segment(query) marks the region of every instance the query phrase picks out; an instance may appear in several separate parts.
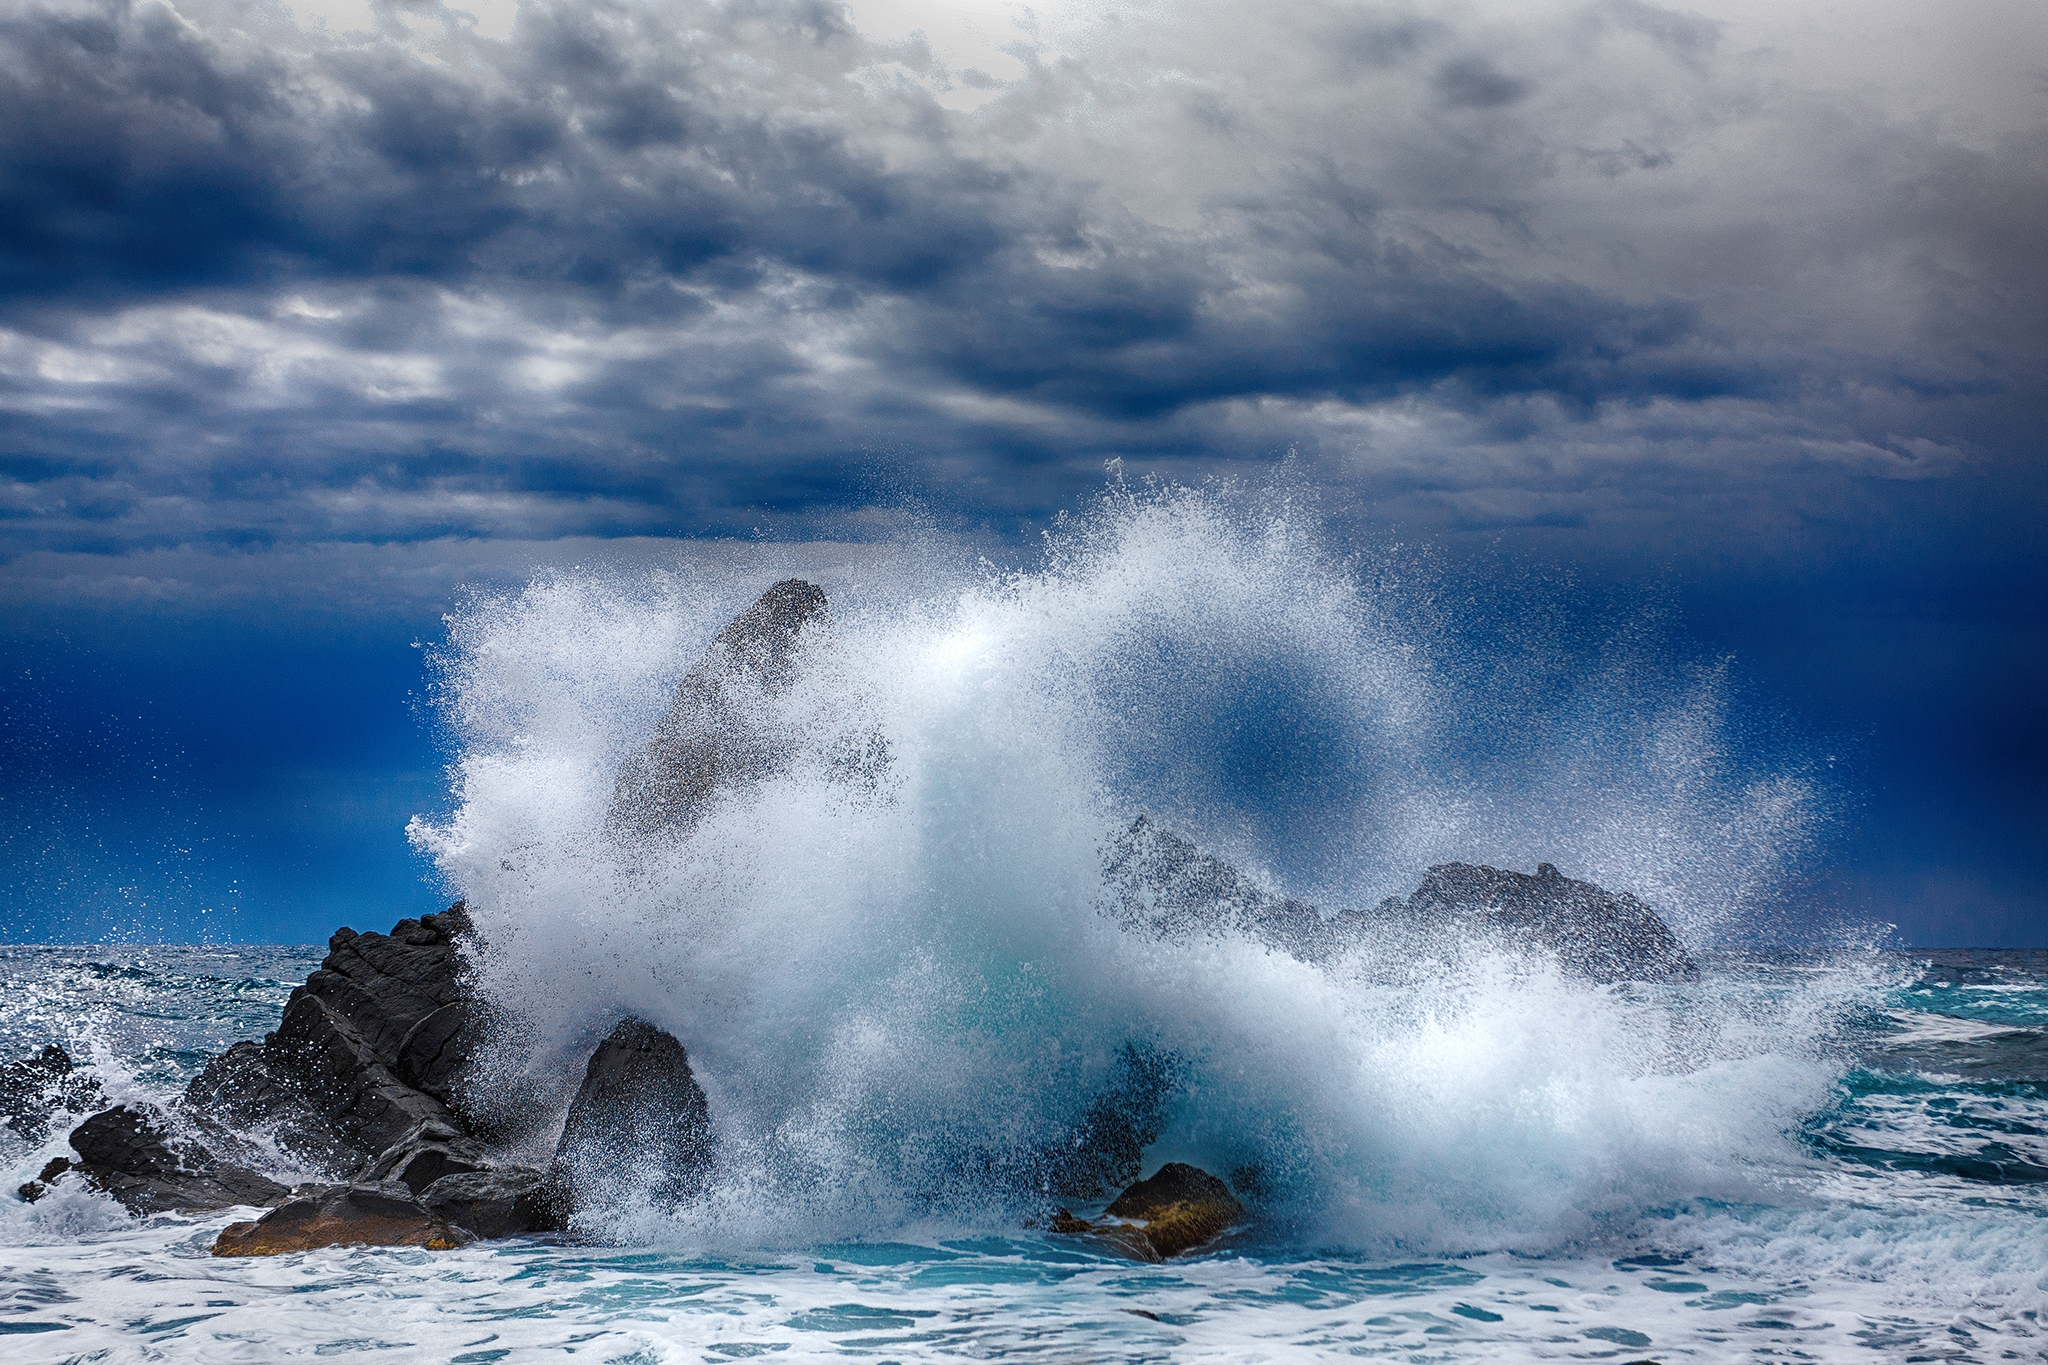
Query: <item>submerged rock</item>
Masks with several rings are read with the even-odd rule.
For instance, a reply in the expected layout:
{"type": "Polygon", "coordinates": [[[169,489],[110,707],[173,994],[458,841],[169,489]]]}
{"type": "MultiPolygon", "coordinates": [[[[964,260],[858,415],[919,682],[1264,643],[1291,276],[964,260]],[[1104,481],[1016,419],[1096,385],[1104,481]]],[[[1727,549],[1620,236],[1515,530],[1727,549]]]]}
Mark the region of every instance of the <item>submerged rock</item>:
{"type": "Polygon", "coordinates": [[[176,1133],[167,1115],[153,1108],[121,1105],[93,1116],[75,1128],[69,1139],[79,1158],[74,1167],[89,1183],[113,1197],[132,1213],[201,1212],[238,1206],[272,1204],[289,1196],[287,1187],[253,1170],[218,1158],[196,1139],[176,1133]]]}
{"type": "Polygon", "coordinates": [[[433,1250],[453,1249],[476,1239],[470,1232],[437,1216],[406,1185],[395,1181],[329,1185],[295,1197],[252,1222],[234,1222],[220,1233],[211,1250],[215,1256],[264,1256],[339,1245],[412,1246],[433,1250]]]}
{"type": "Polygon", "coordinates": [[[0,1066],[0,1120],[30,1143],[41,1143],[47,1136],[50,1116],[59,1109],[75,1113],[90,1111],[104,1101],[95,1078],[78,1072],[66,1050],[52,1043],[35,1056],[0,1066]]]}
{"type": "Polygon", "coordinates": [[[685,1048],[672,1036],[639,1019],[627,1019],[614,1028],[593,1053],[555,1152],[554,1177],[572,1204],[645,1197],[657,1203],[678,1204],[701,1190],[713,1154],[708,1104],[689,1067],[685,1048]]]}
{"type": "Polygon", "coordinates": [[[1122,1222],[1087,1222],[1062,1209],[1052,1225],[1055,1232],[1087,1236],[1140,1260],[1160,1261],[1207,1244],[1244,1217],[1245,1210],[1222,1180],[1188,1164],[1166,1163],[1152,1178],[1133,1184],[1108,1205],[1104,1217],[1122,1222]]]}
{"type": "Polygon", "coordinates": [[[690,668],[648,746],[622,764],[606,821],[607,831],[616,837],[686,834],[702,817],[717,792],[760,778],[777,767],[787,746],[785,739],[764,729],[752,714],[751,701],[783,690],[789,682],[800,631],[826,609],[825,593],[814,585],[794,578],[775,583],[749,608],[720,631],[701,660],[690,668]]]}

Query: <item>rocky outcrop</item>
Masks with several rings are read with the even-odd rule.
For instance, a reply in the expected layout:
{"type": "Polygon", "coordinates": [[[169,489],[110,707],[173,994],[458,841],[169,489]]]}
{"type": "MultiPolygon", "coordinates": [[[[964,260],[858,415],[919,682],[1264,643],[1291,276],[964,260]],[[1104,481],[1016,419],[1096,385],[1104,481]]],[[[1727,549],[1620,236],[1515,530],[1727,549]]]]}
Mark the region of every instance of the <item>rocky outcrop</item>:
{"type": "Polygon", "coordinates": [[[264,1256],[341,1245],[414,1246],[432,1250],[454,1249],[476,1239],[471,1232],[441,1219],[406,1186],[396,1181],[326,1185],[291,1199],[254,1221],[232,1223],[218,1235],[211,1253],[221,1257],[264,1256]]]}
{"type": "Polygon", "coordinates": [[[278,1028],[260,1044],[240,1043],[212,1060],[186,1091],[187,1105],[237,1128],[274,1127],[281,1145],[303,1160],[339,1174],[351,1173],[426,1123],[467,1130],[455,1107],[457,1079],[476,1041],[460,983],[460,943],[469,926],[465,907],[459,903],[444,912],[398,922],[389,935],[341,929],[331,938],[329,956],[288,1001],[278,1028]]]}
{"type": "Polygon", "coordinates": [[[448,1124],[429,1121],[418,1126],[373,1161],[358,1177],[369,1182],[398,1181],[419,1194],[444,1177],[452,1174],[481,1172],[489,1168],[488,1154],[482,1144],[448,1124]]]}
{"type": "Polygon", "coordinates": [[[196,1138],[178,1133],[167,1115],[153,1108],[121,1105],[90,1117],[70,1134],[70,1144],[79,1155],[72,1167],[94,1187],[112,1196],[132,1213],[202,1212],[239,1206],[273,1204],[289,1196],[288,1188],[251,1169],[221,1159],[196,1138]]]}
{"type": "Polygon", "coordinates": [[[98,1107],[103,1101],[97,1080],[76,1070],[72,1060],[63,1048],[54,1044],[45,1046],[39,1055],[0,1066],[0,1121],[29,1143],[38,1144],[47,1139],[49,1118],[58,1110],[79,1114],[98,1107]]]}
{"type": "Polygon", "coordinates": [[[1208,1244],[1246,1215],[1243,1207],[1222,1180],[1188,1164],[1168,1163],[1149,1179],[1138,1182],[1122,1192],[1104,1211],[1104,1221],[1083,1221],[1062,1208],[1052,1225],[1055,1232],[1085,1236],[1107,1247],[1144,1261],[1160,1261],[1208,1244]]]}
{"type": "Polygon", "coordinates": [[[718,792],[755,780],[778,767],[787,746],[783,739],[762,726],[755,714],[757,700],[785,689],[789,682],[800,632],[826,609],[825,593],[816,586],[795,578],[773,584],[753,605],[718,633],[703,658],[689,669],[648,747],[622,764],[605,826],[615,838],[683,835],[696,825],[718,792]]]}
{"type": "Polygon", "coordinates": [[[1611,893],[1592,883],[1566,878],[1550,863],[1539,864],[1534,875],[1454,862],[1432,867],[1408,901],[1383,903],[1383,913],[1399,912],[1416,924],[1441,924],[1515,943],[1534,943],[1551,951],[1566,971],[1591,981],[1696,981],[1699,969],[1669,929],[1649,906],[1628,893],[1611,893]]]}
{"type": "Polygon", "coordinates": [[[1265,892],[1233,867],[1140,815],[1106,850],[1103,866],[1111,913],[1126,927],[1172,939],[1204,934],[1240,934],[1307,961],[1321,963],[1375,932],[1424,937],[1434,947],[1461,940],[1492,940],[1512,946],[1538,946],[1554,954],[1567,972],[1596,982],[1694,980],[1698,969],[1653,909],[1633,896],[1563,877],[1551,864],[1541,864],[1534,876],[1463,863],[1434,866],[1407,901],[1389,897],[1371,912],[1349,911],[1325,918],[1312,906],[1265,892]]]}
{"type": "Polygon", "coordinates": [[[595,1050],[571,1107],[555,1155],[553,1178],[570,1204],[641,1199],[673,1207],[700,1191],[712,1160],[712,1136],[707,1100],[690,1070],[685,1049],[674,1037],[643,1021],[631,1018],[619,1024],[595,1050]]]}

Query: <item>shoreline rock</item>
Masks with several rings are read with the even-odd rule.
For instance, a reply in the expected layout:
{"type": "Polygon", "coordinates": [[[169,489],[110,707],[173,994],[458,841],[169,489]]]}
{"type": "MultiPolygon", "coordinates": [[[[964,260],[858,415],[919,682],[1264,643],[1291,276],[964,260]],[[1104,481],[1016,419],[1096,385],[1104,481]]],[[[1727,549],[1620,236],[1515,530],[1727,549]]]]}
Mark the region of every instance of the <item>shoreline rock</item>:
{"type": "Polygon", "coordinates": [[[328,1185],[292,1198],[256,1220],[232,1223],[217,1236],[210,1253],[219,1257],[266,1256],[340,1245],[415,1246],[430,1250],[452,1250],[476,1240],[475,1235],[438,1217],[404,1183],[390,1181],[328,1185]]]}
{"type": "Polygon", "coordinates": [[[1157,1263],[1209,1244],[1245,1216],[1245,1209],[1222,1180],[1188,1164],[1173,1162],[1162,1166],[1153,1176],[1130,1186],[1106,1207],[1103,1218],[1123,1221],[1090,1223],[1061,1208],[1051,1225],[1053,1232],[1083,1236],[1140,1260],[1157,1263]]]}
{"type": "Polygon", "coordinates": [[[551,1174],[564,1200],[584,1204],[642,1196],[677,1205],[702,1190],[712,1156],[712,1132],[707,1100],[690,1070],[686,1050],[673,1036],[638,1018],[629,1018],[618,1024],[593,1052],[559,1138],[551,1174]]]}

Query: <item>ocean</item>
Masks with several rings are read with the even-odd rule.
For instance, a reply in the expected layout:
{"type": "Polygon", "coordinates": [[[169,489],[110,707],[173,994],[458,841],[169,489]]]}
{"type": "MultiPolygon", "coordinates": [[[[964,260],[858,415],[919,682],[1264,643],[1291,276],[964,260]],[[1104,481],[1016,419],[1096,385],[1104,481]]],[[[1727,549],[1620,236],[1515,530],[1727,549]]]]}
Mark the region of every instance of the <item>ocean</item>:
{"type": "MultiPolygon", "coordinates": [[[[2048,1353],[2048,955],[1887,949],[1882,932],[1801,904],[1844,807],[1826,744],[1762,722],[1726,660],[1693,658],[1640,621],[1573,637],[1526,583],[1453,593],[1414,561],[1335,551],[1288,494],[1122,487],[1054,528],[1035,567],[1005,570],[908,545],[888,560],[789,561],[830,603],[769,687],[726,684],[732,763],[686,827],[628,839],[609,812],[694,662],[767,583],[759,573],[559,571],[452,613],[432,699],[449,740],[449,806],[414,820],[409,837],[476,926],[469,984],[490,1032],[467,1083],[511,1160],[544,1164],[594,1042],[630,1014],[675,1035],[707,1097],[716,1154],[705,1185],[678,1208],[627,1199],[584,1209],[567,1233],[438,1251],[354,1249],[225,1261],[206,1249],[235,1214],[137,1221],[69,1180],[34,1204],[0,1194],[0,1351],[10,1361],[275,1360],[335,1356],[462,1362],[796,1359],[1888,1361],[2037,1359],[2048,1353]],[[1182,1160],[1233,1181],[1251,1217],[1200,1255],[1141,1265],[1046,1231],[1053,1159],[1138,1066],[1163,1095],[1144,1168],[1182,1160]],[[1527,871],[1542,863],[1651,905],[1700,965],[1699,980],[1597,982],[1539,945],[1443,927],[1428,940],[1371,911],[1450,860],[1527,871]],[[1136,923],[1105,898],[1105,852],[1140,813],[1274,892],[1379,926],[1313,963],[1230,927],[1136,923]]],[[[0,950],[0,1058],[62,1043],[115,1099],[170,1099],[214,1050],[267,1032],[322,951],[306,947],[22,947],[0,950]]],[[[0,1151],[9,1191],[66,1150],[64,1127],[0,1151]]],[[[356,930],[386,929],[395,916],[366,905],[356,930]]]]}
{"type": "MultiPolygon", "coordinates": [[[[1874,964],[1866,1005],[1832,1043],[1835,1071],[1789,1151],[1768,1154],[1775,1197],[1731,1202],[1672,1188],[1668,1200],[1551,1247],[1379,1255],[1300,1242],[1285,1228],[1247,1227],[1210,1253],[1155,1266],[1094,1255],[1068,1239],[1013,1227],[941,1228],[753,1251],[542,1237],[441,1252],[343,1248],[264,1260],[213,1259],[206,1248],[234,1214],[133,1220],[100,1196],[61,1188],[37,1204],[0,1200],[0,1354],[11,1362],[258,1361],[354,1356],[410,1361],[730,1361],[768,1354],[784,1359],[1275,1360],[1361,1358],[1404,1361],[1625,1360],[1987,1361],[2048,1358],[2048,953],[1953,951],[1887,956],[1874,964]]],[[[168,1099],[214,1049],[264,1032],[322,950],[310,947],[30,947],[0,948],[0,1055],[19,1056],[57,1039],[90,1065],[113,1097],[168,1099]]],[[[1701,990],[1797,991],[1806,964],[1756,960],[1714,963],[1701,990]]],[[[18,1142],[4,1153],[9,1191],[64,1149],[61,1131],[33,1150],[18,1142]]]]}

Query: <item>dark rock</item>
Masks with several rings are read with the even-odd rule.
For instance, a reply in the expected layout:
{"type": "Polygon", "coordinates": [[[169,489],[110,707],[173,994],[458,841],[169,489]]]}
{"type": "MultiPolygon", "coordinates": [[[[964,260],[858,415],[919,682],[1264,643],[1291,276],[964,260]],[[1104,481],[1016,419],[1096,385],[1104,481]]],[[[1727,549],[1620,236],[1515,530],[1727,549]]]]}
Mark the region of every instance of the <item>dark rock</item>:
{"type": "Polygon", "coordinates": [[[1093,1198],[1134,1181],[1140,1173],[1143,1151],[1158,1139],[1164,1130],[1169,1100],[1184,1081],[1186,1068],[1179,1058],[1147,1044],[1128,1042],[1119,1049],[1108,1080],[1089,1105],[1080,1123],[1047,1155],[1045,1187],[1054,1195],[1075,1198],[1093,1198]]]}
{"type": "Polygon", "coordinates": [[[642,1195],[658,1203],[678,1204],[700,1190],[713,1155],[707,1101],[691,1073],[684,1047],[672,1036],[639,1019],[628,1019],[617,1026],[592,1054],[584,1080],[572,1104],[555,1154],[554,1177],[572,1205],[642,1195]]]}
{"type": "Polygon", "coordinates": [[[72,1060],[63,1048],[51,1043],[36,1056],[0,1066],[0,1120],[33,1145],[48,1137],[48,1122],[52,1113],[60,1109],[75,1113],[89,1112],[103,1102],[99,1086],[94,1077],[76,1072],[72,1060]]]}
{"type": "Polygon", "coordinates": [[[70,1134],[70,1144],[80,1155],[75,1167],[88,1181],[137,1214],[177,1211],[198,1212],[251,1204],[272,1204],[288,1196],[287,1188],[250,1169],[220,1159],[194,1138],[176,1133],[166,1115],[155,1109],[122,1105],[90,1117],[70,1134]]]}
{"type": "Polygon", "coordinates": [[[1126,1188],[1105,1210],[1105,1218],[1127,1220],[1121,1223],[1086,1222],[1062,1209],[1051,1225],[1056,1232],[1090,1236],[1119,1251],[1147,1261],[1159,1261],[1207,1244],[1244,1216],[1243,1207],[1222,1180],[1184,1163],[1167,1163],[1152,1177],[1126,1188]]]}
{"type": "Polygon", "coordinates": [[[1233,867],[1140,816],[1106,850],[1104,872],[1111,912],[1126,926],[1173,939],[1205,934],[1240,934],[1312,963],[1327,960],[1372,932],[1422,938],[1430,947],[1477,935],[1518,945],[1534,943],[1554,952],[1567,971],[1597,982],[1697,980],[1697,968],[1655,912],[1635,897],[1564,877],[1547,862],[1533,876],[1459,863],[1434,866],[1406,902],[1390,897],[1372,912],[1345,912],[1326,919],[1312,906],[1265,892],[1233,867]]]}
{"type": "Polygon", "coordinates": [[[215,1256],[262,1256],[340,1245],[415,1246],[433,1250],[454,1249],[475,1239],[469,1232],[438,1217],[400,1182],[327,1185],[289,1200],[254,1222],[234,1222],[220,1233],[211,1250],[215,1256]]]}
{"type": "Polygon", "coordinates": [[[782,760],[787,745],[755,720],[749,700],[784,689],[790,680],[798,638],[805,625],[826,610],[823,590],[795,578],[777,583],[716,636],[703,658],[689,669],[648,747],[622,764],[605,826],[617,838],[687,833],[701,819],[717,792],[750,782],[774,770],[782,760]]]}
{"type": "Polygon", "coordinates": [[[1534,942],[1552,951],[1567,971],[1593,981],[1697,981],[1697,967],[1655,911],[1632,895],[1611,893],[1595,884],[1566,878],[1550,863],[1540,864],[1534,876],[1482,866],[1454,863],[1433,867],[1401,909],[1415,923],[1447,922],[1515,942],[1534,942]]]}
{"type": "Polygon", "coordinates": [[[238,1128],[274,1124],[281,1144],[295,1155],[336,1173],[355,1171],[426,1122],[463,1129],[456,1084],[476,1040],[460,981],[460,944],[469,927],[465,906],[459,903],[439,914],[400,921],[388,935],[339,929],[322,964],[289,998],[279,1028],[260,1045],[239,1044],[211,1062],[187,1090],[187,1105],[238,1128]]]}
{"type": "Polygon", "coordinates": [[[544,1171],[523,1167],[505,1167],[494,1169],[452,1173],[437,1179],[420,1194],[421,1201],[437,1218],[465,1229],[482,1238],[494,1239],[552,1230],[560,1226],[553,1187],[544,1171]]]}
{"type": "Polygon", "coordinates": [[[42,1197],[59,1177],[72,1169],[73,1164],[69,1159],[60,1157],[47,1162],[36,1178],[18,1187],[17,1193],[26,1202],[33,1203],[42,1197]]]}
{"type": "Polygon", "coordinates": [[[379,1156],[358,1178],[368,1182],[398,1181],[417,1194],[447,1175],[483,1171],[489,1163],[482,1145],[450,1125],[430,1121],[419,1126],[379,1156]]]}

